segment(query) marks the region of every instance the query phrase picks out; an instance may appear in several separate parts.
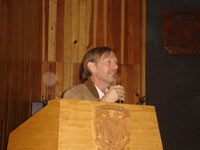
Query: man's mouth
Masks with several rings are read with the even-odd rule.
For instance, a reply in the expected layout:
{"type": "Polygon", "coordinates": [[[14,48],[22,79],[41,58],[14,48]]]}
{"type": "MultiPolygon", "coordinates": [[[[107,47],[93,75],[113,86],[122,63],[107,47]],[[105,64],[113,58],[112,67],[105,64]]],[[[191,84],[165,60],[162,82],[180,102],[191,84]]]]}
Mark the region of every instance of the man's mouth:
{"type": "Polygon", "coordinates": [[[117,73],[117,71],[112,71],[110,72],[109,73],[109,74],[114,75],[118,74],[117,73]]]}

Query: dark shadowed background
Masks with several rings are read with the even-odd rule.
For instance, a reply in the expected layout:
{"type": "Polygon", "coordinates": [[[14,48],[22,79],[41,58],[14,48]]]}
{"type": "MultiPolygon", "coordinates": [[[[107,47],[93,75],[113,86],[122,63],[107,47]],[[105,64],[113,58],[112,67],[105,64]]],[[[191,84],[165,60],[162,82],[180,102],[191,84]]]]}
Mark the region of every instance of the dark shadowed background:
{"type": "Polygon", "coordinates": [[[162,15],[163,11],[177,9],[200,9],[200,1],[198,0],[152,0],[148,0],[147,3],[147,48],[146,52],[147,58],[146,62],[147,76],[146,82],[147,86],[146,93],[147,91],[148,104],[156,106],[157,113],[159,124],[163,145],[165,150],[196,150],[200,148],[200,54],[194,55],[184,56],[168,55],[166,51],[163,47],[162,32],[162,15]]]}

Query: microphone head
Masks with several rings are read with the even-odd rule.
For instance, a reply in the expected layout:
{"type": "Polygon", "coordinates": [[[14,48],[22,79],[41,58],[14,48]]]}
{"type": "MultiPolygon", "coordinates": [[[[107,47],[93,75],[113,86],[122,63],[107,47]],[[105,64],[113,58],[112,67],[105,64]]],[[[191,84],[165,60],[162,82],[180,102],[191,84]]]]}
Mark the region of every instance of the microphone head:
{"type": "Polygon", "coordinates": [[[120,99],[115,102],[118,103],[122,104],[123,102],[123,100],[120,100],[120,99]]]}

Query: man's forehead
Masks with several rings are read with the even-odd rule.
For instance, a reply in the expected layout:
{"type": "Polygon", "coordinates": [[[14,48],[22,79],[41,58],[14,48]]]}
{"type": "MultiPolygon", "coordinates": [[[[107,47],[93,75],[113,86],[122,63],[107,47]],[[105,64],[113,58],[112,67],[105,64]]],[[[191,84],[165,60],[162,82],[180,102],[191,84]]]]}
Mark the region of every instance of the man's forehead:
{"type": "Polygon", "coordinates": [[[116,59],[116,56],[114,52],[112,51],[108,51],[110,52],[106,52],[101,55],[100,59],[105,59],[111,56],[114,56],[116,59]]]}

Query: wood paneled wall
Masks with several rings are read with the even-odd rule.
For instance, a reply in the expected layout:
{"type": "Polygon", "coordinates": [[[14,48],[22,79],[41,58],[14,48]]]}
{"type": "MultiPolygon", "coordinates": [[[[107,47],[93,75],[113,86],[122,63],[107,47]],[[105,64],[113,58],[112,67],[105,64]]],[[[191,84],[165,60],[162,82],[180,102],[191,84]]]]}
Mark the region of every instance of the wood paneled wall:
{"type": "Polygon", "coordinates": [[[0,71],[1,69],[0,78],[0,144],[0,149],[5,150],[9,132],[14,129],[30,116],[31,112],[31,101],[40,100],[41,94],[41,87],[42,53],[42,2],[39,0],[0,0],[0,71]]]}
{"type": "Polygon", "coordinates": [[[53,0],[0,0],[0,68],[1,70],[0,77],[0,140],[1,150],[5,150],[8,134],[31,115],[31,101],[40,101],[42,97],[46,99],[50,97],[50,99],[60,98],[64,90],[76,84],[80,84],[79,73],[80,64],[85,53],[90,49],[97,46],[109,46],[115,51],[120,64],[118,82],[124,86],[126,91],[126,103],[137,103],[140,97],[144,96],[145,92],[144,81],[144,58],[145,42],[144,37],[145,33],[144,12],[145,0],[53,0]]]}
{"type": "Polygon", "coordinates": [[[49,95],[50,99],[58,98],[62,95],[63,91],[75,84],[80,84],[79,75],[79,67],[85,53],[90,49],[97,46],[110,46],[115,52],[120,64],[118,82],[124,86],[126,91],[126,103],[137,103],[139,99],[144,95],[144,87],[142,87],[144,81],[144,77],[142,74],[144,62],[142,64],[142,49],[144,49],[144,37],[142,37],[144,30],[143,26],[144,21],[143,17],[145,1],[137,0],[64,0],[56,1],[54,0],[44,1],[45,5],[44,17],[45,15],[44,38],[44,42],[45,46],[43,50],[43,65],[46,67],[43,67],[43,88],[43,95],[49,95]]]}

